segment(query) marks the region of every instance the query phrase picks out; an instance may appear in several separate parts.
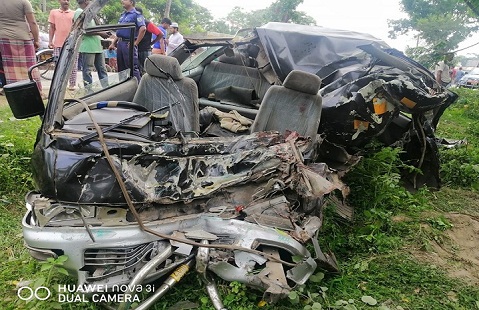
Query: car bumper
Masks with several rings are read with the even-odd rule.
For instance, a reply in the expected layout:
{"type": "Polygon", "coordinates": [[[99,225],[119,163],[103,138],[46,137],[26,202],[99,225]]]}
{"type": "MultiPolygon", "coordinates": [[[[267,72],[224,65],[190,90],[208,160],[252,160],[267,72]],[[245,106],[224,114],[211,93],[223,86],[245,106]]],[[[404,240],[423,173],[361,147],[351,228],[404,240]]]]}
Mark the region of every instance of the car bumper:
{"type": "MultiPolygon", "coordinates": [[[[90,233],[83,227],[62,226],[50,227],[41,227],[36,225],[32,219],[32,212],[28,211],[22,220],[24,240],[34,257],[56,253],[67,255],[68,259],[63,266],[73,275],[78,276],[78,285],[91,284],[100,284],[117,285],[126,284],[132,279],[130,273],[133,267],[137,270],[144,265],[145,259],[136,266],[131,265],[120,268],[115,274],[99,276],[92,272],[93,267],[109,268],[120,261],[127,261],[132,257],[152,257],[153,249],[159,254],[161,247],[169,246],[170,242],[142,230],[139,225],[124,225],[89,227],[90,233]]],[[[299,284],[303,284],[315,270],[316,264],[306,247],[287,234],[279,230],[233,219],[222,219],[215,215],[199,214],[152,222],[143,224],[148,228],[160,233],[170,235],[176,232],[196,231],[200,230],[218,237],[217,243],[229,244],[249,249],[257,249],[265,247],[273,248],[279,251],[289,253],[291,257],[303,257],[303,262],[288,271],[285,276],[299,284]]],[[[210,261],[209,268],[220,277],[227,280],[236,280],[240,282],[261,283],[246,276],[247,272],[232,265],[226,269],[223,261],[210,261]],[[235,274],[231,275],[232,270],[235,274]]],[[[159,272],[147,279],[152,282],[172,269],[165,268],[165,272],[159,272]]]]}

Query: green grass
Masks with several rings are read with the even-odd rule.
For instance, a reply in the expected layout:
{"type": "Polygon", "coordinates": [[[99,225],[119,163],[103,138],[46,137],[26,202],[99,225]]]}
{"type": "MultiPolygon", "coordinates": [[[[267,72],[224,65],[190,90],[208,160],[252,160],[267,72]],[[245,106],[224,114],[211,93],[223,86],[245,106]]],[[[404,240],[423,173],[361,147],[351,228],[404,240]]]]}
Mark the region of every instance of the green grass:
{"type": "MultiPolygon", "coordinates": [[[[453,211],[477,215],[479,208],[479,194],[475,183],[479,178],[475,168],[479,163],[479,102],[476,91],[459,89],[461,99],[443,114],[437,132],[438,136],[454,139],[468,139],[468,148],[441,151],[442,169],[441,173],[445,186],[438,191],[432,192],[424,190],[411,194],[401,186],[400,168],[404,166],[400,161],[397,150],[387,148],[364,159],[345,180],[351,187],[350,202],[356,206],[356,217],[353,223],[347,223],[336,218],[331,209],[327,210],[319,241],[324,252],[330,250],[334,252],[341,268],[341,274],[325,274],[325,278],[310,282],[294,291],[295,299],[287,298],[274,305],[263,305],[260,309],[319,309],[318,302],[324,308],[343,309],[479,309],[479,287],[452,278],[440,267],[419,259],[414,253],[431,251],[430,243],[443,240],[445,234],[451,227],[443,215],[453,211]],[[371,307],[360,299],[365,296],[372,296],[379,304],[371,307]]],[[[1,309],[33,308],[32,304],[25,305],[16,299],[15,285],[20,281],[46,278],[46,271],[40,271],[42,265],[32,259],[23,246],[20,223],[24,212],[24,194],[33,187],[29,165],[29,159],[39,122],[38,118],[22,121],[13,120],[8,107],[0,107],[0,185],[0,232],[3,237],[0,243],[2,247],[0,277],[1,309]]],[[[168,309],[179,302],[191,301],[200,309],[214,309],[197,274],[190,273],[156,305],[154,309],[168,309]]],[[[218,280],[218,288],[227,309],[257,309],[263,294],[238,283],[229,283],[218,280]]],[[[78,309],[101,309],[96,304],[62,304],[63,308],[78,309]]],[[[58,273],[52,279],[51,284],[75,281],[64,277],[58,273]]],[[[37,309],[50,309],[53,304],[36,304],[37,309]]]]}
{"type": "Polygon", "coordinates": [[[0,273],[0,295],[4,297],[0,303],[3,310],[16,299],[15,286],[18,281],[34,278],[37,272],[37,263],[29,256],[28,251],[24,248],[21,233],[21,219],[25,210],[24,197],[27,191],[33,189],[29,161],[36,133],[41,121],[37,118],[21,121],[14,119],[8,107],[0,106],[0,211],[0,233],[2,237],[0,241],[0,260],[1,264],[0,273]]]}

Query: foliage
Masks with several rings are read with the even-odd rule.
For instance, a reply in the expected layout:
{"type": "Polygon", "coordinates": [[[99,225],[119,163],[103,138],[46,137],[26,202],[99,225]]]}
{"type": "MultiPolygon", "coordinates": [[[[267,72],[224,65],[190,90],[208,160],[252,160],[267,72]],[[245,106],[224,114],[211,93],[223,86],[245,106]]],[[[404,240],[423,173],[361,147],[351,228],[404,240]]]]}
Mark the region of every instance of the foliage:
{"type": "Polygon", "coordinates": [[[462,110],[464,116],[472,120],[477,122],[479,119],[479,103],[477,100],[477,90],[473,90],[465,88],[459,88],[454,90],[459,96],[459,98],[453,107],[453,108],[462,110]]]}
{"type": "Polygon", "coordinates": [[[479,144],[479,102],[477,99],[477,90],[463,88],[453,90],[459,95],[459,99],[445,112],[439,124],[439,133],[447,138],[458,139],[463,139],[468,145],[457,148],[447,149],[440,149],[441,169],[440,171],[442,180],[445,185],[456,188],[460,188],[479,190],[479,151],[477,147],[479,144]],[[452,128],[452,130],[446,130],[441,127],[452,128]]]}
{"type": "Polygon", "coordinates": [[[315,20],[304,12],[298,11],[295,8],[305,0],[275,0],[268,8],[247,12],[239,7],[235,7],[227,16],[225,19],[221,19],[215,22],[208,30],[220,32],[225,32],[225,30],[232,34],[240,29],[257,27],[270,22],[297,23],[298,24],[312,25],[316,24],[315,20]]]}
{"type": "MultiPolygon", "coordinates": [[[[295,8],[305,0],[277,0],[268,7],[264,9],[247,12],[237,6],[230,12],[226,18],[218,19],[214,19],[210,11],[206,8],[199,5],[193,0],[173,0],[171,4],[170,15],[170,19],[178,23],[183,34],[208,31],[235,34],[239,29],[260,26],[268,22],[287,22],[311,25],[315,24],[315,20],[304,12],[298,11],[295,8]]],[[[165,11],[167,0],[143,0],[137,2],[137,6],[142,8],[146,18],[156,23],[160,22],[165,11]]],[[[120,0],[111,0],[100,12],[100,17],[104,24],[116,24],[123,9],[120,0]]],[[[36,9],[35,13],[44,31],[48,29],[47,19],[49,10],[58,7],[58,0],[47,0],[47,11],[42,13],[40,4],[43,0],[32,0],[32,3],[36,9]]],[[[76,8],[74,1],[70,2],[71,7],[76,8]]]]}
{"type": "Polygon", "coordinates": [[[401,183],[401,170],[413,170],[414,168],[403,163],[400,159],[401,148],[382,147],[379,145],[371,144],[362,161],[347,175],[346,182],[351,187],[351,203],[363,210],[373,210],[378,208],[387,209],[399,208],[406,202],[414,202],[414,196],[404,188],[401,183]]]}
{"type": "MultiPolygon", "coordinates": [[[[175,0],[171,2],[170,19],[178,23],[183,34],[187,34],[193,32],[197,32],[204,31],[205,24],[207,24],[212,18],[211,13],[205,8],[197,4],[191,0],[175,0]]],[[[147,19],[158,24],[160,22],[164,15],[167,0],[143,0],[137,2],[137,6],[142,8],[144,14],[147,19]]],[[[110,24],[117,23],[120,15],[123,11],[120,1],[111,1],[101,10],[100,15],[105,24],[110,24]]]]}
{"type": "Polygon", "coordinates": [[[408,19],[389,20],[389,25],[392,29],[389,33],[389,38],[396,38],[401,35],[408,34],[412,31],[417,32],[418,42],[418,46],[409,48],[406,53],[416,60],[429,67],[440,59],[445,53],[454,51],[460,43],[478,29],[477,19],[472,17],[472,13],[465,2],[453,0],[401,0],[402,10],[408,15],[408,19]]]}
{"type": "MultiPolygon", "coordinates": [[[[32,298],[28,299],[28,295],[22,297],[28,300],[17,299],[14,305],[16,309],[31,309],[40,310],[63,309],[65,305],[65,302],[59,298],[62,291],[58,289],[58,283],[62,283],[62,285],[72,285],[71,281],[68,277],[68,271],[63,267],[68,258],[66,255],[62,255],[56,258],[51,257],[46,260],[39,263],[40,269],[37,273],[35,279],[18,283],[19,289],[26,286],[30,288],[38,294],[38,299],[32,296],[32,298]]],[[[69,304],[69,309],[95,309],[95,305],[87,302],[77,302],[69,304]]],[[[28,294],[29,290],[22,289],[19,293],[21,297],[25,292],[28,294]]]]}
{"type": "Polygon", "coordinates": [[[32,182],[30,164],[30,155],[31,153],[36,131],[39,125],[39,119],[34,119],[19,121],[12,117],[10,111],[0,114],[0,168],[0,185],[0,196],[3,200],[6,194],[15,193],[23,197],[24,193],[32,187],[32,182]]]}
{"type": "MultiPolygon", "coordinates": [[[[205,8],[197,4],[192,0],[173,0],[171,6],[170,15],[170,19],[179,23],[182,33],[187,34],[191,32],[197,32],[204,31],[206,25],[213,19],[210,12],[205,8]]],[[[137,2],[137,6],[144,10],[145,17],[157,23],[162,19],[166,6],[167,0],[143,0],[137,2]]],[[[60,7],[58,0],[46,0],[46,8],[43,12],[42,7],[43,0],[30,0],[34,9],[36,18],[40,26],[41,31],[48,32],[48,17],[50,10],[60,7]]],[[[100,18],[104,24],[117,24],[120,14],[124,11],[120,0],[110,0],[100,12],[100,18]]],[[[76,1],[70,1],[70,9],[77,9],[76,1]]]]}
{"type": "Polygon", "coordinates": [[[471,189],[479,190],[479,151],[469,148],[463,147],[463,148],[444,150],[440,152],[442,164],[441,167],[441,177],[444,183],[449,186],[456,187],[470,188],[471,189]]]}
{"type": "Polygon", "coordinates": [[[427,219],[431,227],[435,228],[435,229],[443,231],[453,227],[454,225],[449,222],[443,215],[440,216],[436,218],[431,218],[427,219]]]}
{"type": "Polygon", "coordinates": [[[426,209],[428,205],[426,199],[427,190],[421,190],[413,194],[406,190],[401,184],[401,169],[413,169],[400,160],[400,149],[385,147],[378,149],[378,145],[371,144],[371,149],[367,156],[347,174],[344,180],[350,189],[349,204],[355,207],[355,217],[353,225],[349,226],[335,219],[329,214],[324,216],[325,228],[323,234],[328,248],[332,249],[338,255],[348,255],[352,252],[371,253],[386,253],[398,249],[405,240],[394,233],[402,228],[391,220],[393,216],[401,212],[415,212],[426,209]]]}

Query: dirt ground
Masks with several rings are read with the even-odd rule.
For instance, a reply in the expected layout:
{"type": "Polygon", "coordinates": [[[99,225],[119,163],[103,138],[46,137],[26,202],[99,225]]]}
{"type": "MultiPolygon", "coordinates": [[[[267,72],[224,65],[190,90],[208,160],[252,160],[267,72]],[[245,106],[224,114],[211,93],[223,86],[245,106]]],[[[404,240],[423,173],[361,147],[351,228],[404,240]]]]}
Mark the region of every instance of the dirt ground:
{"type": "MultiPolygon", "coordinates": [[[[441,236],[430,241],[431,247],[425,250],[417,250],[411,251],[411,254],[421,261],[429,263],[438,267],[446,271],[448,275],[454,278],[458,278],[471,285],[479,285],[479,218],[478,214],[468,214],[452,212],[443,215],[453,226],[445,230],[441,236]]],[[[431,228],[426,224],[422,227],[426,230],[431,228]]]]}

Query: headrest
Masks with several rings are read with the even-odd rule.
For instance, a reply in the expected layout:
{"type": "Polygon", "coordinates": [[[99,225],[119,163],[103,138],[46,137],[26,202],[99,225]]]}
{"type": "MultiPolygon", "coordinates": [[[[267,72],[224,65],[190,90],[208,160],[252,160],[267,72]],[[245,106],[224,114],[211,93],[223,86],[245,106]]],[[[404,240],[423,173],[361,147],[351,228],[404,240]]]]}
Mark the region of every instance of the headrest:
{"type": "Polygon", "coordinates": [[[237,53],[236,52],[234,56],[221,55],[218,59],[219,62],[224,63],[232,64],[237,65],[243,65],[247,62],[241,54],[237,53]]]}
{"type": "Polygon", "coordinates": [[[158,54],[151,54],[145,61],[145,70],[149,75],[165,79],[169,78],[158,69],[159,68],[168,73],[172,76],[173,80],[179,80],[183,79],[181,68],[179,64],[177,59],[172,57],[158,54]]]}
{"type": "Polygon", "coordinates": [[[317,75],[310,73],[298,70],[292,70],[287,76],[282,85],[286,88],[310,94],[316,95],[320,88],[321,83],[321,79],[317,75]]]}

